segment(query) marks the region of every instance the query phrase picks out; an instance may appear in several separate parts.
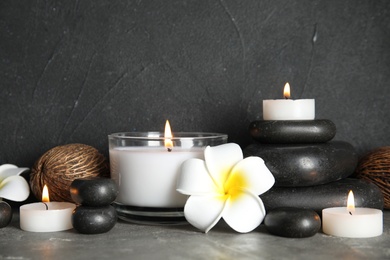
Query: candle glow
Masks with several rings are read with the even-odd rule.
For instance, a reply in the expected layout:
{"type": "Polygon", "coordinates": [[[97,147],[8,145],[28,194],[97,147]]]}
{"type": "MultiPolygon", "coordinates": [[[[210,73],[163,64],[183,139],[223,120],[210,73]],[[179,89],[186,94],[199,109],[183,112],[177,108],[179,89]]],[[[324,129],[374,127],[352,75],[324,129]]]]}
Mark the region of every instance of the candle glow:
{"type": "Polygon", "coordinates": [[[166,120],[164,135],[164,144],[168,151],[171,151],[173,146],[173,143],[171,139],[172,138],[172,134],[170,124],[168,120],[166,120]]]}
{"type": "Polygon", "coordinates": [[[347,205],[347,209],[350,213],[350,214],[354,212],[355,210],[354,194],[353,193],[351,189],[348,194],[347,205]]]}
{"type": "Polygon", "coordinates": [[[288,82],[287,82],[284,87],[284,93],[283,91],[284,97],[285,99],[289,99],[291,95],[290,86],[288,82]]]}
{"type": "Polygon", "coordinates": [[[50,202],[49,194],[47,185],[45,183],[42,193],[42,202],[50,202]]]}

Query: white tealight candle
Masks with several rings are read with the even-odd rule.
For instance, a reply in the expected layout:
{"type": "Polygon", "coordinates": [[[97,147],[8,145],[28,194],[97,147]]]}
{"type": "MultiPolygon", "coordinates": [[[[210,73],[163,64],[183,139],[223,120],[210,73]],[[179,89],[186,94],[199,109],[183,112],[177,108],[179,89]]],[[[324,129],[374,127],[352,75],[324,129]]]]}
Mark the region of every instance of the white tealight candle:
{"type": "MultiPolygon", "coordinates": [[[[348,207],[338,207],[323,209],[322,214],[322,218],[323,232],[326,234],[340,237],[359,238],[363,238],[379,236],[383,233],[383,213],[380,209],[364,208],[355,208],[354,205],[348,204],[348,207]]],[[[350,201],[350,197],[354,195],[351,191],[347,199],[350,201]]]]}
{"type": "MultiPolygon", "coordinates": [[[[33,232],[53,232],[66,230],[74,228],[73,227],[71,220],[72,213],[76,206],[75,204],[66,202],[41,202],[37,203],[33,203],[24,205],[20,207],[20,226],[22,230],[33,232]]],[[[48,193],[47,195],[43,194],[43,198],[47,198],[42,201],[48,201],[48,193]]],[[[47,186],[45,185],[43,193],[47,192],[47,186]]]]}
{"type": "Polygon", "coordinates": [[[64,202],[47,202],[45,203],[33,203],[24,205],[20,207],[20,226],[22,230],[33,232],[53,232],[67,230],[73,228],[71,221],[72,213],[76,206],[72,203],[64,202]]]}
{"type": "Polygon", "coordinates": [[[263,119],[266,120],[313,120],[315,117],[315,99],[303,99],[295,100],[289,99],[290,95],[290,86],[287,82],[284,89],[284,95],[286,99],[268,100],[263,100],[263,119]]]}

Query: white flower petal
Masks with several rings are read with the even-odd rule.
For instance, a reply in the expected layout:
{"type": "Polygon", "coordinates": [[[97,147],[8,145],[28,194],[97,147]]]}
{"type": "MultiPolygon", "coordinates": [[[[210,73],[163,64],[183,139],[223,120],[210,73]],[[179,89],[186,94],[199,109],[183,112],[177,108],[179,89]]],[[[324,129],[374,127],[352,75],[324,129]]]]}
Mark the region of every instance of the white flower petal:
{"type": "Polygon", "coordinates": [[[264,218],[266,213],[263,203],[259,197],[249,191],[245,190],[239,190],[236,195],[228,199],[225,210],[223,214],[223,218],[230,227],[236,231],[242,233],[246,233],[251,231],[260,225],[264,218]]]}
{"type": "Polygon", "coordinates": [[[12,168],[17,168],[17,166],[12,164],[2,164],[4,165],[0,165],[0,175],[4,170],[12,168]]]}
{"type": "Polygon", "coordinates": [[[11,175],[7,174],[8,170],[17,168],[17,166],[16,165],[8,164],[2,164],[4,165],[0,165],[0,182],[11,175]]]}
{"type": "Polygon", "coordinates": [[[185,205],[184,210],[185,217],[188,222],[195,227],[207,233],[212,227],[216,225],[221,218],[224,208],[226,200],[224,200],[224,197],[212,196],[190,196],[185,205]]]}
{"type": "Polygon", "coordinates": [[[207,170],[206,165],[204,161],[199,159],[189,159],[184,162],[181,167],[181,172],[178,178],[177,187],[177,191],[183,194],[190,195],[196,195],[215,194],[217,189],[214,183],[207,170]]]}
{"type": "Polygon", "coordinates": [[[236,186],[241,186],[240,188],[244,188],[258,195],[262,194],[268,190],[273,186],[275,182],[275,178],[269,170],[265,165],[263,160],[259,157],[253,156],[252,157],[248,157],[241,161],[236,164],[232,170],[226,183],[225,182],[225,186],[239,188],[236,186]]]}
{"type": "Polygon", "coordinates": [[[27,199],[29,195],[30,191],[29,186],[27,182],[23,177],[19,176],[11,176],[0,182],[0,197],[3,198],[14,201],[23,201],[27,199]]]}
{"type": "Polygon", "coordinates": [[[19,175],[27,170],[29,170],[29,168],[20,168],[15,165],[9,164],[4,164],[0,166],[0,182],[2,181],[8,177],[12,176],[19,175]]]}
{"type": "Polygon", "coordinates": [[[205,150],[205,160],[209,173],[217,185],[222,189],[228,175],[233,166],[238,162],[243,159],[243,155],[240,146],[234,143],[223,144],[218,146],[212,147],[207,147],[205,150]]]}

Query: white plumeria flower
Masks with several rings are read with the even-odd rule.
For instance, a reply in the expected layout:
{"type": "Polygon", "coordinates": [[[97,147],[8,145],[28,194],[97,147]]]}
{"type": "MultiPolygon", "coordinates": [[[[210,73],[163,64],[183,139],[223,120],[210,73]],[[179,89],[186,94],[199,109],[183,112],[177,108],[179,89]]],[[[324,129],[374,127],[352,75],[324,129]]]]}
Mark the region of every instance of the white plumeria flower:
{"type": "Polygon", "coordinates": [[[251,231],[260,225],[264,218],[266,213],[264,205],[258,195],[262,194],[271,188],[275,182],[273,175],[265,165],[263,159],[254,156],[243,159],[242,149],[236,143],[230,143],[212,147],[207,147],[204,152],[205,161],[198,159],[190,159],[184,162],[182,166],[182,171],[178,178],[177,191],[186,195],[190,195],[184,207],[184,212],[186,220],[195,227],[207,233],[222,217],[231,228],[238,232],[245,233],[251,231]]]}
{"type": "Polygon", "coordinates": [[[20,168],[14,165],[10,164],[4,164],[0,166],[0,201],[2,198],[14,201],[23,201],[27,199],[30,193],[30,189],[27,182],[20,174],[24,172],[30,168],[20,168]]]}

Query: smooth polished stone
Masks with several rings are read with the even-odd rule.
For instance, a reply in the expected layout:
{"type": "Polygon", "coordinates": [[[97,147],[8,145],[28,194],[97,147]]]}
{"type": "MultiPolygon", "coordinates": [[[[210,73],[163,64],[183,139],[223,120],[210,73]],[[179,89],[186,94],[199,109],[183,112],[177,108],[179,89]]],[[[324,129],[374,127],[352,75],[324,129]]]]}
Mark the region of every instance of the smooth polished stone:
{"type": "Polygon", "coordinates": [[[261,157],[275,178],[275,187],[295,187],[319,185],[324,184],[345,178],[353,174],[358,162],[358,156],[353,146],[347,142],[339,141],[332,141],[327,143],[309,144],[252,144],[245,148],[243,152],[245,157],[252,156],[257,156],[261,157]]]}
{"type": "Polygon", "coordinates": [[[117,185],[114,180],[107,178],[91,178],[89,179],[78,179],[74,180],[71,184],[70,189],[71,196],[75,203],[80,204],[84,206],[93,206],[95,207],[106,206],[113,202],[116,198],[118,194],[118,189],[117,185]]]}
{"type": "Polygon", "coordinates": [[[301,238],[313,236],[320,230],[321,226],[321,220],[318,214],[314,211],[310,209],[297,208],[287,207],[277,208],[267,213],[264,222],[266,229],[272,234],[279,236],[295,238],[301,238]]]}
{"type": "Polygon", "coordinates": [[[6,227],[10,222],[12,218],[12,209],[10,205],[6,202],[4,201],[0,201],[0,228],[6,227]]]}
{"type": "Polygon", "coordinates": [[[329,141],[333,139],[336,133],[336,126],[332,121],[324,119],[322,120],[309,120],[295,121],[291,120],[275,121],[274,120],[270,121],[263,120],[251,122],[249,127],[250,135],[256,140],[262,143],[272,143],[276,144],[285,143],[321,143],[329,141]]]}
{"type": "Polygon", "coordinates": [[[267,212],[280,207],[291,207],[311,209],[320,214],[324,208],[335,207],[346,207],[348,193],[351,189],[354,193],[355,203],[355,207],[366,207],[370,208],[383,209],[384,203],[383,196],[379,188],[375,185],[358,179],[347,178],[338,181],[318,186],[304,187],[274,187],[260,196],[264,204],[267,212]]]}
{"type": "Polygon", "coordinates": [[[110,230],[114,227],[117,221],[117,213],[114,207],[110,206],[100,207],[95,207],[79,206],[73,211],[72,218],[72,222],[73,226],[79,233],[88,234],[96,234],[108,232],[110,230]]]}

